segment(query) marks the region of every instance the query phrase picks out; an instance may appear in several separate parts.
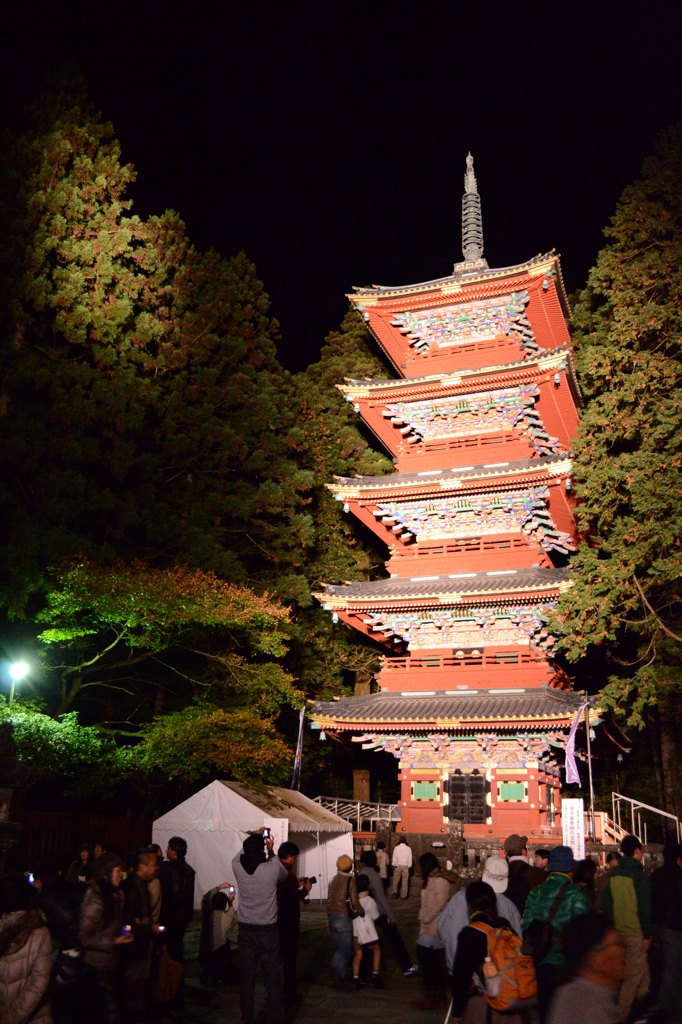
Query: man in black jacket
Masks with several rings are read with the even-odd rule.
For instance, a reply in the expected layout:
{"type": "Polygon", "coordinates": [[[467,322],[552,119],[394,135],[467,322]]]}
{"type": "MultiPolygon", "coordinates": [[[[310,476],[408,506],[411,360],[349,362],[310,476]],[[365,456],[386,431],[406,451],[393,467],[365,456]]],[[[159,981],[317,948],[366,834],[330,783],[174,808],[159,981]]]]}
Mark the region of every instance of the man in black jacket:
{"type": "Polygon", "coordinates": [[[162,888],[161,923],[165,928],[164,939],[169,956],[178,963],[184,963],[184,935],[193,918],[195,871],[186,861],[187,845],[186,841],[180,837],[172,837],[169,841],[166,853],[166,859],[161,866],[160,879],[162,888]]]}
{"type": "Polygon", "coordinates": [[[679,1012],[680,994],[682,990],[682,845],[673,841],[663,848],[664,864],[651,875],[651,891],[653,934],[662,951],[663,961],[663,971],[659,990],[658,1007],[674,1014],[679,1012]]]}
{"type": "Polygon", "coordinates": [[[130,1020],[144,1020],[148,1001],[151,972],[152,948],[154,935],[159,933],[159,925],[152,924],[151,902],[148,884],[156,875],[158,870],[157,856],[146,849],[137,851],[133,858],[132,869],[123,886],[125,896],[124,923],[130,927],[135,941],[123,950],[123,1000],[130,1020]]]}
{"type": "Polygon", "coordinates": [[[55,864],[47,859],[35,866],[33,884],[38,893],[37,907],[43,912],[53,940],[59,946],[53,971],[51,993],[53,1013],[55,1024],[83,1024],[88,1016],[84,1006],[85,969],[78,933],[78,926],[83,889],[66,883],[55,864]]]}
{"type": "Polygon", "coordinates": [[[527,876],[530,869],[530,863],[527,846],[527,837],[512,833],[504,842],[504,850],[509,863],[509,875],[507,889],[505,894],[515,905],[522,916],[531,886],[527,876]]]}
{"type": "Polygon", "coordinates": [[[277,885],[278,917],[277,918],[284,983],[283,989],[285,1001],[292,1007],[300,998],[296,990],[296,969],[300,930],[300,905],[310,892],[313,884],[307,879],[299,879],[294,873],[294,867],[300,851],[297,845],[288,841],[281,844],[278,850],[279,859],[288,872],[288,878],[277,885]]]}

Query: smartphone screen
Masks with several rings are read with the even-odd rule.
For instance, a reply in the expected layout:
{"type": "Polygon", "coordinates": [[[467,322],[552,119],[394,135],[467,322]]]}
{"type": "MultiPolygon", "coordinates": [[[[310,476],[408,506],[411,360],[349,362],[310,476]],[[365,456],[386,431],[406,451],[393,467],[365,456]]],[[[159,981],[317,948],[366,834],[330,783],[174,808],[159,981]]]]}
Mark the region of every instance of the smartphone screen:
{"type": "Polygon", "coordinates": [[[268,828],[264,828],[263,835],[266,840],[271,838],[271,830],[268,828]]]}
{"type": "Polygon", "coordinates": [[[29,873],[27,877],[29,884],[34,884],[34,874],[30,872],[29,873]]]}
{"type": "Polygon", "coordinates": [[[132,930],[130,925],[124,925],[121,930],[121,935],[123,936],[127,936],[131,934],[131,930],[132,930]]]}
{"type": "Polygon", "coordinates": [[[228,892],[233,895],[234,895],[235,891],[235,887],[233,886],[229,886],[228,888],[228,892]]]}

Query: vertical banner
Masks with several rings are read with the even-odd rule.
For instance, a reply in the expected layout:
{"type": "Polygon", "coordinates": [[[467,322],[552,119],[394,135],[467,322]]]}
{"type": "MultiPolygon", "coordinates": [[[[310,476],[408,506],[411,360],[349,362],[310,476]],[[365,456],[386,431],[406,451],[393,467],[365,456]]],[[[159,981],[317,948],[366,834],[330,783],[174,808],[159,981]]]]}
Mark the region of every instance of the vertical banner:
{"type": "Polygon", "coordinates": [[[565,764],[566,782],[568,784],[576,783],[581,786],[581,781],[579,775],[575,758],[575,742],[577,729],[584,710],[590,706],[587,702],[579,710],[569,732],[566,748],[565,764]]]}
{"type": "Polygon", "coordinates": [[[298,738],[293,774],[290,786],[290,790],[300,790],[300,779],[302,759],[303,730],[304,726],[305,710],[305,706],[300,709],[298,738]]]}
{"type": "Polygon", "coordinates": [[[562,798],[561,804],[562,820],[563,845],[570,847],[576,860],[583,860],[585,856],[584,799],[568,799],[562,798]]]}

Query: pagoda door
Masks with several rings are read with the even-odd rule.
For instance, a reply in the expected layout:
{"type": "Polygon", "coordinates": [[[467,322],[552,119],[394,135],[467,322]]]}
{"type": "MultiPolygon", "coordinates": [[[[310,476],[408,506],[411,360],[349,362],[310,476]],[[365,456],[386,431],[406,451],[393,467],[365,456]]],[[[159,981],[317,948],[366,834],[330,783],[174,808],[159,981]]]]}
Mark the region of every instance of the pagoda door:
{"type": "Polygon", "coordinates": [[[486,824],[488,812],[486,798],[486,779],[483,774],[452,774],[449,779],[449,810],[448,815],[450,820],[457,820],[466,824],[486,824]]]}

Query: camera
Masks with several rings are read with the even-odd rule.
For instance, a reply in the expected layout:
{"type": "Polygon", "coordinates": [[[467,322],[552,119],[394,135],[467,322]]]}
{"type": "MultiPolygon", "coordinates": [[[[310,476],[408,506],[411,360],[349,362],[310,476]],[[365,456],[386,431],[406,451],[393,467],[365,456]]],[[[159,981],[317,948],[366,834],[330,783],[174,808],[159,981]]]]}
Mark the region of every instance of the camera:
{"type": "Polygon", "coordinates": [[[306,882],[310,882],[312,886],[313,885],[317,883],[317,879],[316,876],[306,877],[305,877],[301,880],[305,883],[306,882]]]}

